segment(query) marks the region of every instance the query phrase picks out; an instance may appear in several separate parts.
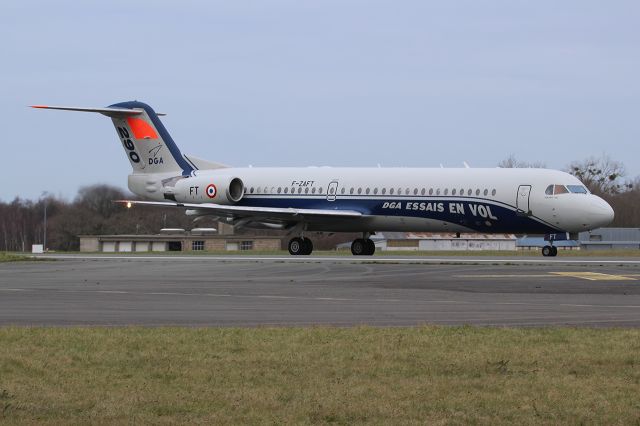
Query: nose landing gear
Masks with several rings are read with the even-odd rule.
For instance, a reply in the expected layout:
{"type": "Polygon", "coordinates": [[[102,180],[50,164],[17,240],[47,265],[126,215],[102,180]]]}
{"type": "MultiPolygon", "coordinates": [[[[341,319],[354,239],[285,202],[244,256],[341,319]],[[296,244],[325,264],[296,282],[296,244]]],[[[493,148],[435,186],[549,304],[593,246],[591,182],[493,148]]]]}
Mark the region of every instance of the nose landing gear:
{"type": "Polygon", "coordinates": [[[546,257],[553,257],[557,256],[557,251],[558,253],[557,247],[556,247],[552,245],[547,245],[542,248],[542,255],[546,257]]]}

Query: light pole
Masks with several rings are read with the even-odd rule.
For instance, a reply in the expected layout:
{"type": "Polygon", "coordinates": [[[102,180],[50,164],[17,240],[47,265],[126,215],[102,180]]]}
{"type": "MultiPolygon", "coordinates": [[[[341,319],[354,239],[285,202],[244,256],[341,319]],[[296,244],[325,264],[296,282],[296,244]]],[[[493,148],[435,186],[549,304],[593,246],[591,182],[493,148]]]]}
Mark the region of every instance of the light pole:
{"type": "Polygon", "coordinates": [[[46,253],[47,241],[47,196],[50,194],[46,191],[45,191],[41,194],[44,198],[44,214],[43,235],[43,251],[45,251],[46,253]]]}

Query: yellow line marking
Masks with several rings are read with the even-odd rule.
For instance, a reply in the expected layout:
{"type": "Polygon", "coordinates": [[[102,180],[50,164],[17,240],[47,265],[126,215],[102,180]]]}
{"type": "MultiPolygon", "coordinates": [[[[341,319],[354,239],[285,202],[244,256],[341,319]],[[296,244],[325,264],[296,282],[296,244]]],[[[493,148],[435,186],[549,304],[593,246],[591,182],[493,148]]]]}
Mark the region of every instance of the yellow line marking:
{"type": "Polygon", "coordinates": [[[636,280],[635,278],[631,278],[627,276],[607,274],[594,272],[549,272],[552,274],[569,277],[571,277],[594,281],[623,281],[636,280]]]}

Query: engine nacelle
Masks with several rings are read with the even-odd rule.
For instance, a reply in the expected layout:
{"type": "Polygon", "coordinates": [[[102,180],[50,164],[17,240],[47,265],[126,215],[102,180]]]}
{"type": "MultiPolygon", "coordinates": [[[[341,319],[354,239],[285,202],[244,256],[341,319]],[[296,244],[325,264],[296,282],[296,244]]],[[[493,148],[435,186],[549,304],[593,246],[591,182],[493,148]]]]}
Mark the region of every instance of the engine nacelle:
{"type": "Polygon", "coordinates": [[[245,189],[244,183],[240,178],[233,176],[221,174],[207,174],[209,175],[191,177],[179,180],[171,192],[165,191],[165,199],[173,199],[178,202],[195,202],[200,203],[205,202],[220,204],[234,204],[240,201],[244,195],[245,189]]]}

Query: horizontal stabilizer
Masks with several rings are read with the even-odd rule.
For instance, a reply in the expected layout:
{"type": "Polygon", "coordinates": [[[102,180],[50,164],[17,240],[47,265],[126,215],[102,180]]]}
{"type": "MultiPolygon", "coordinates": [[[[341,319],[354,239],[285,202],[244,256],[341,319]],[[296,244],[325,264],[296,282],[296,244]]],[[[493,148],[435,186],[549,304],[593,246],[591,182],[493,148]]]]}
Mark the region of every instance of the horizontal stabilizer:
{"type": "MultiPolygon", "coordinates": [[[[32,105],[29,107],[40,109],[67,110],[68,111],[93,112],[100,113],[107,116],[112,117],[133,116],[138,115],[142,113],[141,109],[110,108],[94,108],[74,107],[58,106],[36,105],[32,105]]],[[[162,116],[167,115],[162,113],[157,113],[158,116],[162,116]]]]}

